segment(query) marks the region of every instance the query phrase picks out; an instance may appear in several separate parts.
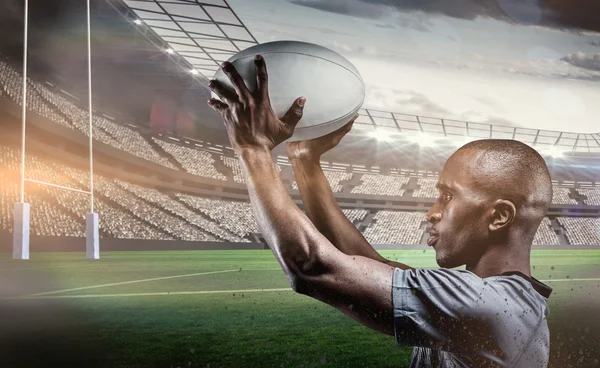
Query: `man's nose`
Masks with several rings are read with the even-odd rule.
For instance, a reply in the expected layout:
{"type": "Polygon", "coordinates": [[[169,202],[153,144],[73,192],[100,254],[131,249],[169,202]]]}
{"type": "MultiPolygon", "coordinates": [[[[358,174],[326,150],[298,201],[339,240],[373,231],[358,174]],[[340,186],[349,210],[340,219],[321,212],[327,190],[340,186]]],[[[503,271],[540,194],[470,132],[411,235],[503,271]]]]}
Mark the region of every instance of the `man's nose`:
{"type": "Polygon", "coordinates": [[[427,212],[426,217],[427,221],[433,224],[434,224],[438,223],[441,219],[441,213],[437,209],[433,208],[427,212]]]}

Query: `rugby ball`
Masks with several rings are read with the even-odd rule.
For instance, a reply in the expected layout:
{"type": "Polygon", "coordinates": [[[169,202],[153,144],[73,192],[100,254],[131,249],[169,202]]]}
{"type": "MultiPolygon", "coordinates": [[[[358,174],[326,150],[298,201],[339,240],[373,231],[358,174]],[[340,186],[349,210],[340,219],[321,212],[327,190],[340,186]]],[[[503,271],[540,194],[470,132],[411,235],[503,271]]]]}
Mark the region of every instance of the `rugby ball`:
{"type": "MultiPolygon", "coordinates": [[[[293,136],[287,141],[296,141],[312,139],[331,133],[348,123],[361,107],[365,98],[365,85],[357,68],[341,55],[327,48],[315,44],[295,41],[276,41],[253,46],[238,53],[229,59],[243,79],[249,90],[254,91],[256,87],[256,76],[254,58],[257,54],[262,55],[266,62],[269,79],[269,92],[272,108],[278,117],[282,117],[297,98],[303,96],[307,98],[302,118],[296,127],[293,136]]],[[[233,90],[233,85],[220,67],[213,78],[233,90]]],[[[213,98],[219,98],[213,93],[213,98]]]]}

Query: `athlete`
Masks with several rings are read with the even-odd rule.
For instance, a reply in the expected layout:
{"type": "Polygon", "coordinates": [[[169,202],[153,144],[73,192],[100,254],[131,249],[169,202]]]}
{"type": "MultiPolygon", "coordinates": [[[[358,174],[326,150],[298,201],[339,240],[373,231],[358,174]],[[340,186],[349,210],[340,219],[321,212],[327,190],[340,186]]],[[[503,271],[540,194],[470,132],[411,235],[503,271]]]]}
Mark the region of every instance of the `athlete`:
{"type": "Polygon", "coordinates": [[[431,228],[428,244],[434,248],[439,269],[417,269],[382,257],[343,214],[337,204],[319,163],[321,155],[334,147],[351,128],[354,120],[338,131],[310,141],[287,143],[287,149],[306,210],[307,216],[292,201],[282,183],[271,156],[272,149],[290,137],[301,117],[306,98],[299,97],[282,119],[277,117],[270,106],[266,62],[258,54],[255,60],[258,87],[251,93],[233,66],[226,62],[221,66],[235,87],[233,92],[214,79],[208,85],[220,98],[207,103],[223,117],[231,144],[240,160],[256,220],[267,242],[288,278],[294,291],[329,304],[367,327],[395,337],[400,346],[414,346],[410,367],[547,367],[549,357],[548,300],[551,289],[530,275],[530,251],[534,236],[551,203],[552,195],[551,179],[545,162],[537,152],[525,144],[511,140],[479,140],[464,145],[447,160],[436,185],[441,194],[426,215],[431,228]],[[466,270],[450,270],[464,265],[466,270]]]}

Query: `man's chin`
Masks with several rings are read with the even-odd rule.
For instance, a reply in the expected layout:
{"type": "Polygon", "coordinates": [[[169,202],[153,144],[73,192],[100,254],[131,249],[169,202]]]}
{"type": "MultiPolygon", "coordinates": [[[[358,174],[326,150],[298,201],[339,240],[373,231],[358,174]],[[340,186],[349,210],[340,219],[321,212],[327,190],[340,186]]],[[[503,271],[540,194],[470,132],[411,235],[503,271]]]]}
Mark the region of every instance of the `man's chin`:
{"type": "Polygon", "coordinates": [[[436,249],[436,263],[437,263],[439,267],[444,268],[448,268],[448,269],[457,267],[461,265],[460,262],[458,262],[450,257],[442,251],[436,249]]]}

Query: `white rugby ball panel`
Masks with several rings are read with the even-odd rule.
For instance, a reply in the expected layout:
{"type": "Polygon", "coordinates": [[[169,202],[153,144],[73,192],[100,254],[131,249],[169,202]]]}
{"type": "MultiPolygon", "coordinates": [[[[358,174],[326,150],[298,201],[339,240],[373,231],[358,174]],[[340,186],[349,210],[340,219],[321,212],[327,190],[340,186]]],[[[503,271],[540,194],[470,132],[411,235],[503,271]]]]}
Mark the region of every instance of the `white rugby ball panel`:
{"type": "MultiPolygon", "coordinates": [[[[326,48],[308,43],[291,41],[278,41],[252,47],[237,54],[229,60],[239,72],[250,91],[255,91],[256,85],[254,55],[262,54],[266,62],[269,75],[269,93],[273,109],[279,118],[286,113],[296,98],[304,95],[307,99],[303,117],[297,126],[294,135],[289,141],[312,139],[329,133],[338,129],[347,123],[358,111],[364,102],[365,90],[363,80],[354,66],[340,55],[326,48]]],[[[229,88],[234,88],[227,77],[220,68],[214,78],[229,88]]]]}

